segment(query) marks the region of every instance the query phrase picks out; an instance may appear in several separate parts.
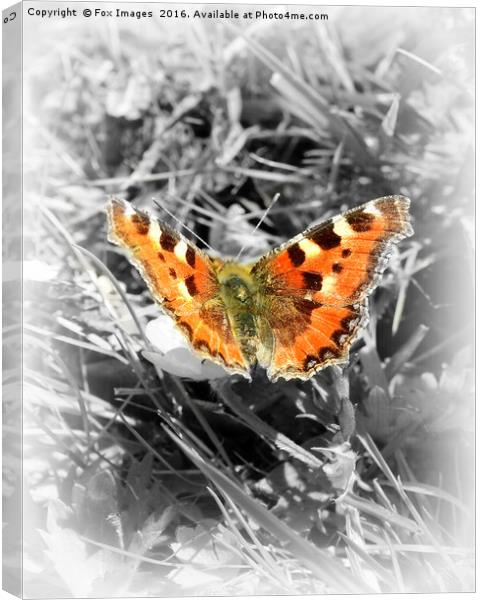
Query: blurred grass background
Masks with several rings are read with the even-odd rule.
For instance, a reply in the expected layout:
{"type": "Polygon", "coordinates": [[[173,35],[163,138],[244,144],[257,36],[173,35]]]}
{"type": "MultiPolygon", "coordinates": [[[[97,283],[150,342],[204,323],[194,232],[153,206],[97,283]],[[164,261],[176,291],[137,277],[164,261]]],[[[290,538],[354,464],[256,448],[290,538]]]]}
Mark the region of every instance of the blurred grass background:
{"type": "MultiPolygon", "coordinates": [[[[26,21],[25,169],[25,346],[24,458],[28,491],[24,499],[26,594],[37,596],[128,596],[288,594],[377,591],[390,592],[473,591],[474,582],[473,218],[474,204],[473,95],[474,11],[469,9],[330,7],[328,22],[104,20],[48,22],[26,21]],[[269,383],[260,377],[251,384],[237,377],[195,381],[157,370],[141,353],[150,347],[143,328],[159,314],[140,277],[121,252],[107,242],[104,205],[111,193],[154,211],[153,198],[224,255],[234,255],[245,242],[253,258],[320,219],[390,192],[410,196],[415,236],[401,243],[370,303],[370,320],[345,369],[326,369],[311,380],[269,383]],[[249,234],[277,192],[281,197],[255,235],[249,234]]],[[[18,472],[6,469],[6,502],[18,502],[18,472]]],[[[17,410],[7,404],[5,420],[17,410]]]]}

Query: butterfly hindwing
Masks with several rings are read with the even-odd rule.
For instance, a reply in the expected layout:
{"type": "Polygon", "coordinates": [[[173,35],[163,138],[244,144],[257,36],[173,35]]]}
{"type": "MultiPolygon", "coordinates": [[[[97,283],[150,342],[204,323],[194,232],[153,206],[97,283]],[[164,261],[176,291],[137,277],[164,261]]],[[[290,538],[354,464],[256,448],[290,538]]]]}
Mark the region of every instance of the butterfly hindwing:
{"type": "Polygon", "coordinates": [[[268,373],[271,378],[284,377],[308,378],[316,371],[328,365],[346,361],[350,347],[366,317],[366,298],[376,285],[386,264],[390,246],[401,239],[412,234],[408,213],[409,200],[402,196],[388,196],[367,203],[310,229],[260,259],[252,268],[252,273],[257,279],[266,297],[264,305],[266,318],[272,331],[273,347],[268,373]]]}
{"type": "Polygon", "coordinates": [[[135,209],[127,202],[117,199],[111,199],[107,208],[109,227],[109,240],[125,248],[129,253],[130,260],[137,268],[145,280],[153,297],[174,319],[177,325],[197,352],[233,372],[239,372],[245,375],[248,367],[238,344],[234,337],[223,305],[219,297],[219,286],[212,260],[180,234],[146,213],[135,209]]]}

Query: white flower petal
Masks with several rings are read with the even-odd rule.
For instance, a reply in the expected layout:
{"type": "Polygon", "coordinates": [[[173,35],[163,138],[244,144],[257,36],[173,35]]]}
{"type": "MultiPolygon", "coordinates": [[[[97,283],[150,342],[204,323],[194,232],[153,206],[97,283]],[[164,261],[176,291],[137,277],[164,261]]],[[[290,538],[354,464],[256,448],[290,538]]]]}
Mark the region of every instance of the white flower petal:
{"type": "Polygon", "coordinates": [[[215,379],[228,376],[227,371],[220,366],[209,360],[198,357],[193,351],[185,338],[175,325],[169,316],[161,316],[147,324],[146,329],[147,338],[158,352],[143,351],[143,356],[154,364],[160,377],[162,373],[158,371],[166,371],[180,377],[185,377],[195,380],[215,379]]]}

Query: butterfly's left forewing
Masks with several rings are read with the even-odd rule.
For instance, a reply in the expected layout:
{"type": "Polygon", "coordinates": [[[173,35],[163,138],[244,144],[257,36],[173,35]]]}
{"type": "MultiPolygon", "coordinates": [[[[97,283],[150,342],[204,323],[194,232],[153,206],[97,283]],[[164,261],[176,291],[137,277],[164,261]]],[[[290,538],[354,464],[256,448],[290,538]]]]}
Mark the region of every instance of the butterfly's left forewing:
{"type": "Polygon", "coordinates": [[[234,336],[223,305],[219,296],[219,286],[212,260],[176,231],[170,228],[145,212],[137,210],[124,201],[112,198],[107,207],[109,230],[109,240],[121,246],[128,251],[130,260],[137,268],[146,282],[154,299],[163,307],[199,354],[223,366],[230,371],[248,376],[249,367],[234,336]]]}
{"type": "Polygon", "coordinates": [[[348,357],[349,348],[367,318],[366,298],[376,285],[385,267],[391,244],[413,233],[409,221],[409,200],[401,196],[389,196],[372,201],[308,230],[259,260],[252,268],[252,273],[259,283],[264,300],[260,308],[272,331],[270,344],[272,349],[268,372],[270,378],[306,378],[327,365],[345,362],[348,357]]]}

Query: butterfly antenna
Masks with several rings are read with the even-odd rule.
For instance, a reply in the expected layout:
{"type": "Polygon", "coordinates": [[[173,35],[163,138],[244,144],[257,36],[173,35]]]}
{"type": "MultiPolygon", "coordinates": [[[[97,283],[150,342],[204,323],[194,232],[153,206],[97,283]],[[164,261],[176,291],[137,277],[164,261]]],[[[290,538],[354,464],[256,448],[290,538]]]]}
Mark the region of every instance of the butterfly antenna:
{"type": "Polygon", "coordinates": [[[194,232],[191,228],[184,223],[165,207],[160,204],[156,199],[152,199],[157,207],[165,212],[173,219],[182,227],[184,228],[191,234],[200,241],[207,247],[215,253],[217,254],[217,251],[208,243],[200,236],[194,232]]]}
{"type": "MultiPolygon", "coordinates": [[[[279,198],[281,194],[277,193],[270,204],[267,208],[262,216],[251,233],[249,237],[253,236],[258,229],[264,221],[271,210],[279,198]]],[[[248,243],[245,243],[241,248],[235,258],[235,261],[239,261],[240,258],[248,243]]]]}

